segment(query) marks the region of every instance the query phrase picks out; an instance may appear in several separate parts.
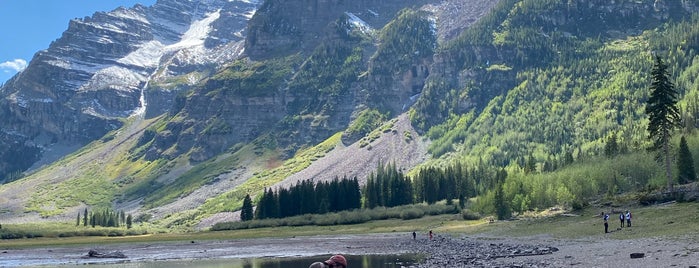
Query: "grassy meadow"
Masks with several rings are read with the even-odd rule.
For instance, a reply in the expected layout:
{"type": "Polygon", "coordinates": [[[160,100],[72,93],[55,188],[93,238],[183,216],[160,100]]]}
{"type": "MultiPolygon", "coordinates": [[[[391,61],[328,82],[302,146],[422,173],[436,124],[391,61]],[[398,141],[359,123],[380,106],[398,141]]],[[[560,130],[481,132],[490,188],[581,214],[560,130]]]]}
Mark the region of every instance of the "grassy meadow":
{"type": "MultiPolygon", "coordinates": [[[[521,238],[535,236],[566,240],[591,240],[603,237],[610,239],[631,239],[661,237],[673,239],[684,239],[699,234],[699,202],[673,203],[641,207],[630,207],[633,216],[632,227],[617,230],[619,222],[616,214],[610,214],[610,234],[604,234],[600,212],[612,210],[611,206],[590,206],[582,210],[569,212],[559,211],[551,211],[519,217],[515,220],[490,222],[490,217],[477,220],[463,220],[461,214],[450,214],[427,216],[421,218],[407,220],[397,219],[377,220],[359,224],[346,225],[278,227],[225,231],[205,231],[185,233],[175,233],[149,226],[137,226],[130,230],[131,234],[120,236],[67,236],[72,232],[108,232],[118,229],[124,232],[124,228],[105,228],[77,227],[73,224],[42,224],[2,225],[2,232],[14,231],[42,233],[41,237],[17,239],[3,239],[0,245],[0,249],[71,246],[111,243],[146,243],[176,241],[189,241],[246,239],[268,237],[276,238],[336,234],[348,235],[378,233],[405,233],[407,238],[413,231],[423,234],[431,230],[438,234],[459,235],[485,237],[506,237],[521,238]]],[[[612,209],[620,211],[628,208],[620,206],[612,209]]]]}

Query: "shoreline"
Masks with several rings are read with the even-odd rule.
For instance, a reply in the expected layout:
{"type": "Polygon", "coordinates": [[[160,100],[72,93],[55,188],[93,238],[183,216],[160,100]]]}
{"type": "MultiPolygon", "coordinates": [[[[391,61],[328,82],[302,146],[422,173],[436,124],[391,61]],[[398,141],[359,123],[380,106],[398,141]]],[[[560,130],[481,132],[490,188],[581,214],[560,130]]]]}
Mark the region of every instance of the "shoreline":
{"type": "Polygon", "coordinates": [[[602,236],[589,240],[571,240],[540,237],[504,238],[500,237],[436,235],[431,241],[423,235],[414,240],[408,232],[358,235],[326,235],[280,238],[259,238],[228,240],[215,240],[92,245],[0,250],[0,267],[47,266],[61,266],[91,264],[131,263],[159,261],[215,259],[276,258],[305,257],[336,254],[357,255],[386,255],[410,253],[424,253],[428,258],[413,267],[434,267],[438,266],[473,267],[489,266],[518,267],[690,267],[699,265],[699,244],[693,243],[692,236],[685,239],[651,238],[620,240],[602,236]],[[90,249],[105,252],[122,252],[128,258],[120,259],[83,258],[90,249]],[[630,259],[630,253],[644,253],[644,258],[630,259]]]}

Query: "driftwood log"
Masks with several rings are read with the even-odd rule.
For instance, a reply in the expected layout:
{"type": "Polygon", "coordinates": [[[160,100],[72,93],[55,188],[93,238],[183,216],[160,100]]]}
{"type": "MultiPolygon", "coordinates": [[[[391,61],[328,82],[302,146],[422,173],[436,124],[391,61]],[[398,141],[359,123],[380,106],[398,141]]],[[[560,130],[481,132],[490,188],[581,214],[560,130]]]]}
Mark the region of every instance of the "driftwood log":
{"type": "Polygon", "coordinates": [[[117,251],[111,252],[100,252],[96,250],[89,250],[88,254],[83,258],[127,258],[127,256],[121,252],[117,251]]]}

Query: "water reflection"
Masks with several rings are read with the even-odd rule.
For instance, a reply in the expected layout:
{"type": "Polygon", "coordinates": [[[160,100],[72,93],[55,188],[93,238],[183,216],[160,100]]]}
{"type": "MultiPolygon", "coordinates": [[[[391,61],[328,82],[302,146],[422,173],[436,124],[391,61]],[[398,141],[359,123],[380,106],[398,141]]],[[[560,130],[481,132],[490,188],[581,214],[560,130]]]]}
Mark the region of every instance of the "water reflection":
{"type": "MultiPolygon", "coordinates": [[[[96,265],[90,265],[91,267],[108,268],[122,267],[123,268],[173,268],[177,267],[198,268],[301,268],[307,268],[312,262],[327,260],[331,255],[324,256],[289,258],[267,258],[245,259],[227,259],[175,261],[159,261],[132,263],[128,263],[96,265]]],[[[362,256],[346,255],[349,267],[354,268],[374,268],[378,267],[391,268],[403,267],[418,262],[421,257],[414,254],[404,254],[402,255],[366,255],[362,256]]]]}

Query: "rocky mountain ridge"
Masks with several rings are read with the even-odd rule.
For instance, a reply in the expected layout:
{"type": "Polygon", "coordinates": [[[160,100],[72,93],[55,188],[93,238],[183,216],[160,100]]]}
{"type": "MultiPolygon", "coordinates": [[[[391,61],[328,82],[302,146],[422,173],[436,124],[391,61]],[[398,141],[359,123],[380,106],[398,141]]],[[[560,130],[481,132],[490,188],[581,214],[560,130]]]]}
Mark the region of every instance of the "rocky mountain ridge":
{"type": "Polygon", "coordinates": [[[7,82],[0,91],[4,95],[0,104],[0,115],[5,119],[0,125],[3,136],[0,153],[0,177],[6,178],[23,171],[44,156],[44,152],[57,145],[82,145],[122,126],[121,120],[131,115],[145,112],[152,117],[168,111],[178,91],[184,90],[223,64],[241,55],[246,23],[256,10],[258,1],[191,1],[165,0],[148,7],[137,5],[131,8],[119,8],[110,12],[97,12],[93,16],[71,20],[67,31],[45,50],[39,51],[26,69],[7,82]],[[167,87],[167,80],[182,76],[189,82],[174,88],[167,87]],[[24,152],[21,161],[16,161],[17,152],[24,152]],[[153,107],[145,107],[151,102],[153,107]]]}
{"type": "MultiPolygon", "coordinates": [[[[59,146],[92,143],[83,150],[99,148],[100,152],[79,152],[75,163],[91,163],[86,155],[104,156],[91,170],[72,168],[69,159],[46,169],[36,169],[24,179],[0,188],[7,193],[20,186],[33,197],[11,196],[13,207],[0,217],[14,217],[26,211],[25,216],[70,219],[82,208],[108,206],[165,221],[164,226],[197,224],[200,228],[230,217],[244,194],[308,179],[328,180],[343,175],[367,176],[380,161],[395,161],[404,172],[431,159],[423,135],[436,125],[449,140],[442,152],[457,157],[480,143],[495,155],[503,147],[491,146],[489,139],[509,130],[483,134],[469,124],[497,125],[505,115],[501,100],[509,96],[514,89],[529,94],[522,72],[534,69],[528,75],[578,57],[575,45],[585,43],[588,54],[612,40],[636,36],[673,18],[686,18],[697,10],[691,1],[570,1],[566,3],[506,0],[425,0],[403,1],[268,0],[263,2],[162,0],[152,7],[136,6],[73,21],[69,30],[46,51],[39,52],[28,68],[1,88],[0,115],[8,120],[1,122],[0,169],[8,182],[20,177],[31,163],[52,163],[45,153],[59,146]],[[51,201],[52,194],[76,187],[86,190],[84,181],[95,182],[90,187],[103,190],[99,198],[89,199],[74,193],[51,201]],[[41,181],[41,186],[27,186],[30,181],[41,181]],[[336,143],[337,133],[343,133],[340,143],[336,143]],[[46,175],[49,169],[61,175],[46,175]]],[[[517,149],[500,153],[504,159],[487,163],[506,163],[529,151],[527,140],[507,144],[517,149]]],[[[546,147],[551,133],[566,133],[546,128],[547,133],[537,134],[538,149],[546,147]]]]}

